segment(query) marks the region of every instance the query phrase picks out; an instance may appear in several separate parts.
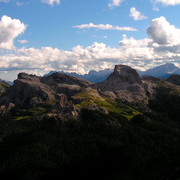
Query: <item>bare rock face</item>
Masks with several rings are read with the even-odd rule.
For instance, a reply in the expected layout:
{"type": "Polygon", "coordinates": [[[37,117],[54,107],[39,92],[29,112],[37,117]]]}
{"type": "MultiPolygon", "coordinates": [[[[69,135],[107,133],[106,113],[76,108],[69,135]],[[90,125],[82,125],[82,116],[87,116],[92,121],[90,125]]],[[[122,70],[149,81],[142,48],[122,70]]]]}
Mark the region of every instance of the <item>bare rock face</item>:
{"type": "Polygon", "coordinates": [[[113,92],[116,96],[116,97],[125,101],[132,102],[137,102],[146,100],[146,89],[141,79],[136,71],[137,70],[135,70],[128,66],[122,65],[116,65],[114,71],[106,80],[101,83],[100,83],[95,86],[99,91],[104,92],[105,95],[110,94],[109,92],[113,92]]]}
{"type": "Polygon", "coordinates": [[[77,78],[62,74],[58,73],[53,74],[49,76],[41,78],[34,75],[29,75],[25,73],[20,73],[17,80],[14,81],[14,85],[9,88],[6,92],[0,99],[0,114],[5,115],[9,113],[11,109],[16,108],[28,108],[45,105],[51,106],[52,110],[55,110],[57,114],[72,116],[77,116],[76,110],[72,102],[68,100],[68,97],[80,91],[82,87],[86,87],[89,83],[86,81],[77,78]]]}
{"type": "Polygon", "coordinates": [[[114,69],[114,71],[104,82],[100,83],[99,83],[98,87],[102,90],[114,91],[123,90],[128,88],[134,85],[142,85],[142,82],[139,76],[135,70],[128,66],[122,65],[116,65],[114,69]]]}
{"type": "Polygon", "coordinates": [[[65,94],[69,97],[72,96],[77,93],[80,92],[83,87],[86,87],[90,85],[91,83],[88,82],[88,81],[75,77],[69,75],[56,72],[56,73],[53,74],[49,76],[43,77],[41,79],[41,83],[46,84],[46,85],[51,87],[55,92],[60,94],[64,93],[65,94]]]}
{"type": "Polygon", "coordinates": [[[55,73],[51,74],[53,75],[43,77],[41,78],[41,82],[50,86],[56,85],[58,84],[62,84],[77,85],[81,87],[85,87],[91,84],[91,83],[88,82],[88,81],[75,77],[65,74],[57,72],[55,73]]]}
{"type": "Polygon", "coordinates": [[[77,117],[78,115],[78,114],[74,105],[71,101],[68,101],[67,96],[64,94],[58,94],[59,100],[57,103],[57,107],[60,114],[60,115],[77,117]]]}
{"type": "Polygon", "coordinates": [[[33,100],[36,96],[39,100],[38,102],[37,100],[33,102],[38,104],[39,102],[43,102],[52,101],[55,99],[53,91],[47,85],[43,84],[40,82],[40,78],[36,76],[30,75],[24,73],[20,73],[18,76],[18,79],[14,81],[14,85],[10,87],[4,95],[4,96],[0,98],[0,104],[4,104],[7,105],[10,103],[12,103],[16,105],[17,106],[28,106],[32,104],[33,100]]]}
{"type": "Polygon", "coordinates": [[[121,83],[126,82],[130,84],[137,83],[141,84],[142,82],[137,72],[135,72],[137,71],[128,66],[122,65],[116,65],[114,69],[114,72],[110,75],[108,79],[114,79],[119,78],[119,81],[123,82],[121,83]]]}

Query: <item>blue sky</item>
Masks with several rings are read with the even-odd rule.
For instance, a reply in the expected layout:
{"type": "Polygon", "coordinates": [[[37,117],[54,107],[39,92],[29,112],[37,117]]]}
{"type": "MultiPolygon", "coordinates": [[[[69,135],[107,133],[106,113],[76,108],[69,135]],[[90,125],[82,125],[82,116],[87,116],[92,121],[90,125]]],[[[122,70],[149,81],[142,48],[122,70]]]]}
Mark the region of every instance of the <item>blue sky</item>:
{"type": "Polygon", "coordinates": [[[180,63],[180,0],[99,0],[28,0],[24,1],[20,0],[0,0],[0,77],[9,80],[16,78],[16,74],[20,72],[34,73],[40,75],[51,70],[56,70],[71,71],[81,73],[86,73],[92,69],[98,70],[108,68],[113,68],[115,64],[126,64],[138,69],[145,69],[169,62],[175,63],[178,67],[180,63]]]}

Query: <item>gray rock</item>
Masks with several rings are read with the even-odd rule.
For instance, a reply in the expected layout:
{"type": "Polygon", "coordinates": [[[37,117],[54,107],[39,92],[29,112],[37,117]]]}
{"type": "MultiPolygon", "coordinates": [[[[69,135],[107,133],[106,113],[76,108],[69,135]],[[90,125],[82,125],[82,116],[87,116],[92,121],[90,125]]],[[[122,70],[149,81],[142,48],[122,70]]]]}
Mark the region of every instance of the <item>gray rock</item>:
{"type": "Polygon", "coordinates": [[[116,97],[124,101],[132,102],[143,101],[147,100],[146,93],[146,89],[141,79],[136,71],[137,70],[135,70],[128,66],[122,65],[116,65],[113,73],[104,81],[94,86],[96,88],[103,93],[103,91],[105,95],[108,95],[109,94],[110,96],[115,94],[116,97]]]}

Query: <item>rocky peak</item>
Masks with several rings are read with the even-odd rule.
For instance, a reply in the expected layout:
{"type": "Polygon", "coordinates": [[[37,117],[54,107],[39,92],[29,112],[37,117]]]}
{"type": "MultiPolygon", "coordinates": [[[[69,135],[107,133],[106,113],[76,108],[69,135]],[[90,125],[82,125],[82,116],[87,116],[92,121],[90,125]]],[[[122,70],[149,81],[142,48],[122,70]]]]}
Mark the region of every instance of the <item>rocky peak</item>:
{"type": "Polygon", "coordinates": [[[114,69],[114,72],[104,81],[94,86],[100,91],[100,92],[106,94],[104,95],[109,95],[111,96],[113,92],[115,96],[120,99],[131,102],[140,101],[142,101],[146,99],[146,92],[145,87],[141,79],[136,71],[137,70],[135,70],[128,66],[122,65],[116,65],[114,69]]]}
{"type": "Polygon", "coordinates": [[[98,88],[102,90],[114,91],[123,90],[128,88],[133,85],[142,85],[142,81],[139,76],[137,72],[135,70],[128,66],[122,65],[116,65],[114,69],[114,72],[104,81],[98,84],[98,88]]]}
{"type": "Polygon", "coordinates": [[[39,77],[35,75],[31,75],[30,73],[30,75],[26,73],[19,73],[18,76],[18,80],[25,80],[35,82],[39,81],[38,82],[40,81],[40,77],[39,77]]]}
{"type": "Polygon", "coordinates": [[[49,111],[54,111],[55,110],[57,114],[61,114],[63,116],[77,116],[76,110],[72,102],[69,100],[71,96],[80,91],[84,87],[90,84],[89,82],[64,74],[59,73],[55,73],[46,77],[39,77],[34,75],[30,75],[25,73],[20,73],[17,80],[15,80],[13,86],[10,87],[0,99],[0,114],[8,114],[12,108],[14,112],[18,109],[26,109],[30,108],[42,107],[47,106],[49,111]]]}
{"type": "Polygon", "coordinates": [[[137,72],[135,72],[137,71],[128,66],[122,65],[116,65],[114,69],[114,72],[109,76],[108,80],[113,80],[118,79],[118,81],[121,81],[122,83],[124,83],[122,82],[131,84],[136,83],[141,84],[142,82],[137,72]]]}
{"type": "Polygon", "coordinates": [[[19,74],[18,75],[18,79],[14,81],[14,82],[13,86],[10,87],[0,99],[0,104],[5,104],[7,105],[11,103],[15,104],[15,106],[19,106],[23,107],[32,105],[33,106],[39,104],[41,104],[48,101],[52,101],[55,99],[53,91],[46,85],[40,82],[40,77],[38,77],[34,75],[29,75],[25,73],[21,73],[19,74]],[[36,102],[36,104],[32,104],[32,102],[36,102]],[[37,99],[36,100],[36,101],[33,100],[37,99]],[[38,98],[38,102],[37,100],[38,98]]]}
{"type": "Polygon", "coordinates": [[[51,86],[52,85],[62,84],[77,85],[83,87],[84,87],[88,85],[90,85],[90,83],[88,81],[75,77],[65,74],[57,72],[56,72],[48,76],[46,76],[41,78],[41,82],[43,83],[51,86]]]}

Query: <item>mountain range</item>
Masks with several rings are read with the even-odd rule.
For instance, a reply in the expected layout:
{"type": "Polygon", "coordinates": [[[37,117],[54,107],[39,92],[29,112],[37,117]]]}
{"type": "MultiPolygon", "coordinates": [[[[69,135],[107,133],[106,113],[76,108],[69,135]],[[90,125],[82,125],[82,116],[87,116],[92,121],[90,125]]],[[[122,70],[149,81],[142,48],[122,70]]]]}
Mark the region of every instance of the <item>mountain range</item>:
{"type": "MultiPolygon", "coordinates": [[[[105,112],[118,112],[118,105],[114,101],[117,99],[124,102],[135,104],[142,104],[143,106],[148,108],[149,101],[154,98],[158,91],[159,86],[162,84],[170,88],[174,87],[179,92],[179,87],[172,84],[179,85],[180,75],[172,76],[166,80],[159,79],[154,77],[148,77],[141,78],[135,69],[124,65],[116,65],[113,71],[104,81],[97,83],[92,83],[81,78],[62,73],[57,72],[41,77],[34,75],[29,75],[25,73],[20,73],[12,86],[4,86],[8,90],[2,89],[2,95],[0,98],[0,113],[3,117],[12,112],[15,116],[22,113],[21,109],[23,109],[23,114],[26,114],[28,117],[33,115],[28,110],[36,107],[43,109],[42,114],[47,116],[68,117],[73,116],[77,118],[80,114],[82,108],[95,109],[105,112]],[[45,113],[46,109],[45,107],[49,107],[47,113],[45,113]]],[[[99,72],[92,72],[88,74],[104,75],[104,72],[108,73],[111,71],[101,71],[99,72]]],[[[165,66],[168,72],[177,67],[167,64],[165,66]]],[[[154,70],[150,70],[150,72],[158,72],[156,71],[163,68],[159,68],[159,67],[154,70]]]]}
{"type": "MultiPolygon", "coordinates": [[[[19,73],[12,86],[0,81],[0,173],[2,179],[28,179],[37,180],[62,179],[97,180],[101,179],[126,180],[142,179],[149,180],[178,180],[180,177],[180,112],[180,75],[172,75],[166,79],[149,76],[140,77],[136,70],[126,65],[116,65],[114,69],[106,79],[98,83],[93,83],[81,78],[58,72],[55,72],[43,77],[24,73],[19,73]]],[[[167,69],[168,72],[173,69],[167,69]]]]}
{"type": "Polygon", "coordinates": [[[179,76],[180,72],[180,69],[178,67],[171,63],[166,63],[168,64],[161,65],[151,69],[144,71],[138,71],[138,72],[141,77],[144,76],[152,76],[154,77],[166,79],[167,78],[173,74],[178,74],[179,76]]]}
{"type": "MultiPolygon", "coordinates": [[[[171,75],[174,74],[180,74],[180,69],[178,67],[171,63],[166,63],[166,64],[158,66],[148,70],[144,71],[137,70],[138,74],[142,77],[145,76],[152,76],[154,77],[166,79],[167,78],[171,75]]],[[[62,71],[59,72],[62,73],[63,73],[84,79],[91,82],[96,83],[104,81],[113,71],[113,69],[109,69],[111,68],[103,70],[97,71],[93,70],[88,73],[89,74],[82,75],[75,73],[70,73],[62,71]]],[[[52,74],[57,71],[52,71],[45,75],[46,76],[52,74]]]]}

